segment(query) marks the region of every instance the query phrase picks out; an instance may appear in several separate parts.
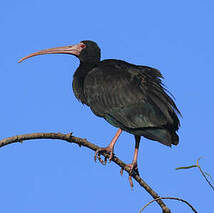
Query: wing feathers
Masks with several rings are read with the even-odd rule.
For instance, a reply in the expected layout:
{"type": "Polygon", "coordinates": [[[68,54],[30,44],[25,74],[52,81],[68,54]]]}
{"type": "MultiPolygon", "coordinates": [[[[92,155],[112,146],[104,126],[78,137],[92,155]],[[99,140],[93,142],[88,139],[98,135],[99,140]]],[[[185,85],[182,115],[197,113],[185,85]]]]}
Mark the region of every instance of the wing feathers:
{"type": "Polygon", "coordinates": [[[161,81],[162,75],[158,70],[145,66],[135,66],[122,61],[114,60],[104,60],[86,76],[84,83],[84,92],[88,103],[94,113],[99,116],[104,117],[107,121],[111,116],[110,123],[116,126],[120,124],[128,128],[140,128],[161,127],[171,126],[170,128],[177,130],[179,125],[179,121],[175,111],[180,113],[171,97],[168,94],[161,81]],[[113,124],[113,119],[115,119],[115,124],[113,124]]]}

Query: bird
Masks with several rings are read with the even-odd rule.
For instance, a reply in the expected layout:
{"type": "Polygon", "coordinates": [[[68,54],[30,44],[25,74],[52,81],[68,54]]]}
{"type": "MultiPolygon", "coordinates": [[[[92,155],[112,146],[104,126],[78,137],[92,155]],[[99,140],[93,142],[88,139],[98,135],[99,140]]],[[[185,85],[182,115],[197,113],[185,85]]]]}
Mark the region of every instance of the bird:
{"type": "Polygon", "coordinates": [[[68,54],[76,56],[80,62],[79,66],[74,73],[73,78],[72,87],[76,98],[83,104],[87,105],[96,116],[104,118],[107,122],[118,129],[115,135],[110,143],[107,147],[103,147],[96,150],[94,158],[98,157],[101,163],[104,161],[99,156],[104,152],[109,153],[109,162],[114,158],[114,147],[117,140],[123,131],[127,132],[134,135],[135,141],[134,157],[131,164],[127,164],[130,170],[129,177],[135,173],[139,175],[137,159],[140,142],[142,136],[146,138],[160,143],[167,146],[176,145],[180,142],[177,132],[180,126],[180,121],[178,117],[181,113],[175,104],[173,95],[166,89],[162,81],[163,77],[159,70],[148,66],[140,65],[135,65],[122,60],[112,59],[101,60],[101,50],[95,41],[88,40],[84,40],[77,44],[41,50],[33,53],[22,58],[19,63],[31,57],[46,54],[68,54]]]}

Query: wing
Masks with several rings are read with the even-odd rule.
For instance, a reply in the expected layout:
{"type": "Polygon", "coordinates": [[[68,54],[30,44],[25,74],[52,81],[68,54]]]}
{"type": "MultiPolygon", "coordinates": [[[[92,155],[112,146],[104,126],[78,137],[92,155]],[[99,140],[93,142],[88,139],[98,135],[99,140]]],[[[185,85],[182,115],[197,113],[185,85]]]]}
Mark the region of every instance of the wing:
{"type": "Polygon", "coordinates": [[[159,71],[149,67],[132,65],[122,61],[114,60],[104,60],[86,76],[84,83],[84,93],[91,110],[97,115],[105,118],[110,123],[115,126],[135,129],[139,128],[158,127],[169,125],[173,125],[177,130],[179,123],[179,121],[175,112],[174,109],[178,111],[177,107],[171,98],[167,94],[161,83],[160,77],[162,77],[159,71]]]}

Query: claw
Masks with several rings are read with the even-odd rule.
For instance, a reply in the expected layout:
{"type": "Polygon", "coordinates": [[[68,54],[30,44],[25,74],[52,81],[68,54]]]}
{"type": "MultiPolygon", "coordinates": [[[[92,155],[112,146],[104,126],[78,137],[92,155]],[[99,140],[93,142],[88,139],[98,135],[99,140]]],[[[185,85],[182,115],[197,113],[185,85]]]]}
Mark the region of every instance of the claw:
{"type": "Polygon", "coordinates": [[[137,164],[138,163],[134,162],[131,164],[127,164],[127,165],[130,169],[130,175],[133,175],[134,173],[138,175],[139,175],[138,166],[137,168],[137,164]]]}
{"type": "Polygon", "coordinates": [[[138,175],[139,177],[139,170],[138,172],[137,162],[132,162],[134,163],[128,164],[126,165],[130,168],[129,177],[129,181],[131,189],[133,189],[133,184],[132,177],[130,177],[134,174],[138,175]]]}
{"type": "Polygon", "coordinates": [[[107,161],[107,157],[103,158],[105,159],[103,160],[100,155],[105,152],[108,153],[109,153],[109,161],[110,163],[113,158],[113,148],[112,148],[108,146],[109,147],[100,148],[96,150],[94,157],[95,163],[98,157],[99,162],[104,165],[106,165],[107,161]]]}
{"type": "Polygon", "coordinates": [[[120,130],[119,128],[116,134],[108,146],[103,148],[100,148],[96,150],[94,158],[94,159],[96,163],[97,157],[101,164],[102,163],[104,165],[106,165],[107,161],[107,157],[106,156],[104,160],[101,159],[100,155],[105,152],[109,154],[109,161],[110,163],[113,158],[113,156],[114,146],[118,138],[122,132],[121,128],[120,130]]]}
{"type": "Polygon", "coordinates": [[[133,185],[134,187],[133,183],[132,178],[133,177],[129,176],[129,181],[131,189],[133,189],[133,185]]]}
{"type": "Polygon", "coordinates": [[[100,155],[101,153],[100,154],[98,149],[95,153],[94,159],[96,163],[97,157],[99,161],[102,165],[106,165],[107,161],[107,157],[103,158],[105,159],[103,160],[100,155]]]}
{"type": "Polygon", "coordinates": [[[122,177],[123,174],[123,170],[125,169],[121,168],[120,173],[122,177]]]}

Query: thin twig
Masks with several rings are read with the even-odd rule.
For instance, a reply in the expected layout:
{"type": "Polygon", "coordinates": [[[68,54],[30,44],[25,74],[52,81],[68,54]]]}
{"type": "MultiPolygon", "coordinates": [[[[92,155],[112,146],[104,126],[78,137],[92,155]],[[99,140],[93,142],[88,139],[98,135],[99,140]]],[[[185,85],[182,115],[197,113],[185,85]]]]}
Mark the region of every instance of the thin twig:
{"type": "MultiPolygon", "coordinates": [[[[19,135],[7,138],[0,140],[0,147],[14,143],[19,142],[23,142],[27,140],[44,139],[56,139],[66,141],[70,143],[74,143],[80,145],[78,146],[83,146],[95,151],[100,148],[96,145],[84,139],[72,136],[72,133],[65,134],[59,133],[34,133],[30,134],[27,134],[19,135]]],[[[141,186],[152,196],[162,209],[162,213],[170,213],[171,211],[161,199],[159,195],[138,175],[134,173],[130,175],[139,183],[140,187],[141,186]]],[[[130,167],[128,166],[116,156],[113,156],[113,157],[112,161],[115,163],[129,174],[130,174],[130,167]]],[[[105,158],[109,158],[109,154],[105,153],[101,153],[105,158]]]]}
{"type": "Polygon", "coordinates": [[[198,158],[196,164],[194,165],[183,167],[179,167],[175,169],[177,170],[184,169],[188,169],[196,167],[198,168],[202,175],[205,179],[206,181],[214,191],[214,186],[212,184],[208,179],[207,176],[212,180],[210,181],[213,181],[211,175],[210,176],[207,172],[203,171],[199,164],[199,160],[203,157],[199,157],[201,158],[198,158]]]}
{"type": "Polygon", "coordinates": [[[171,199],[180,201],[185,203],[191,208],[193,212],[198,213],[196,210],[191,204],[184,200],[179,198],[171,197],[161,197],[156,199],[155,199],[149,202],[141,209],[139,213],[140,213],[149,205],[153,202],[158,200],[159,199],[171,199]]]}
{"type": "MultiPolygon", "coordinates": [[[[199,164],[199,160],[201,159],[200,157],[197,161],[197,166],[199,169],[202,175],[205,179],[208,184],[210,185],[210,186],[214,191],[214,187],[208,179],[205,173],[201,168],[199,164]]],[[[211,177],[210,174],[209,176],[211,177]]],[[[211,179],[212,181],[212,178],[211,179]]]]}

